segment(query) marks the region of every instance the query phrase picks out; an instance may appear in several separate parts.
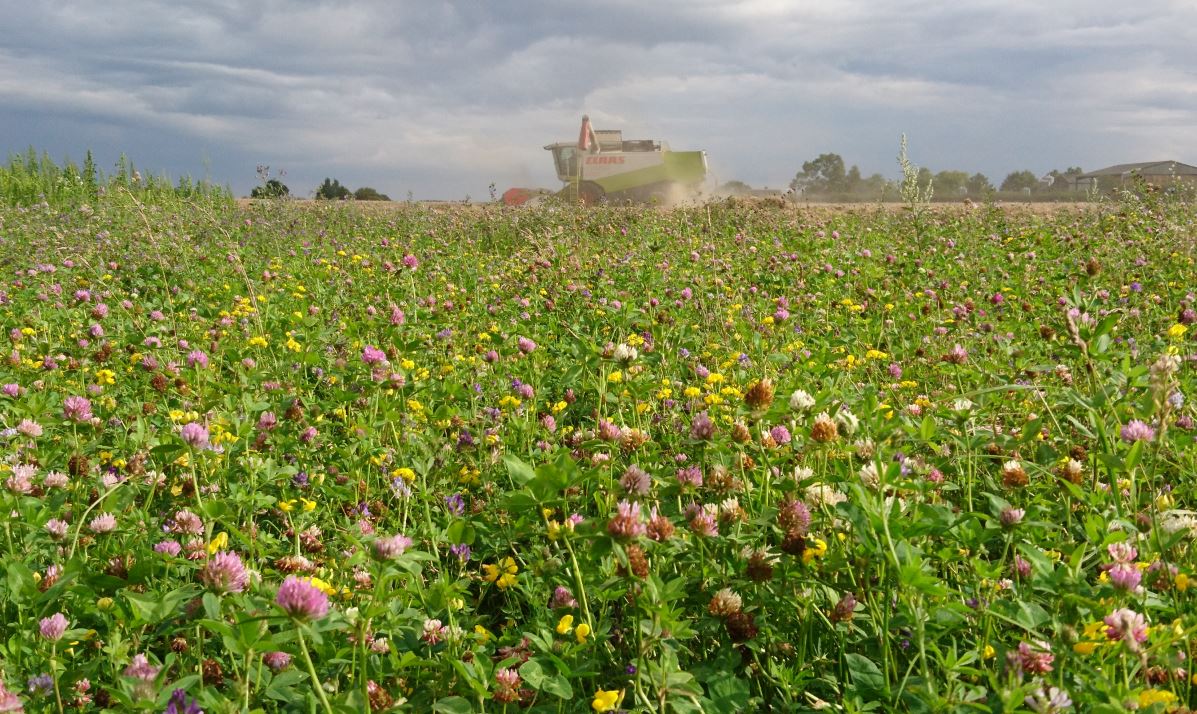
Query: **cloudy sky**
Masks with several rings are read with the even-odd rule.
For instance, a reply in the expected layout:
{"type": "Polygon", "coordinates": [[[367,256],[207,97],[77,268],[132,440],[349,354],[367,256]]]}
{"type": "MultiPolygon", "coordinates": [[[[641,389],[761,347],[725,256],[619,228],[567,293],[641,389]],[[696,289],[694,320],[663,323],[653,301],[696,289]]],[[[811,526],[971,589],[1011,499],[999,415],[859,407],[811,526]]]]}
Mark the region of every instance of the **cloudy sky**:
{"type": "Polygon", "coordinates": [[[899,134],[906,132],[914,162],[932,169],[979,170],[998,182],[1009,172],[1168,159],[1197,164],[1197,3],[1192,0],[713,0],[493,1],[113,0],[102,2],[0,0],[0,148],[5,154],[31,146],[78,160],[89,147],[107,168],[124,152],[144,171],[211,178],[244,195],[255,183],[258,163],[284,170],[293,194],[310,195],[326,175],[352,187],[370,185],[396,198],[485,198],[492,182],[498,187],[556,185],[545,143],[576,138],[580,115],[589,113],[597,128],[623,128],[627,138],[666,138],[674,148],[705,148],[717,178],[773,187],[786,185],[804,161],[831,150],[866,173],[895,174],[899,134]]]}

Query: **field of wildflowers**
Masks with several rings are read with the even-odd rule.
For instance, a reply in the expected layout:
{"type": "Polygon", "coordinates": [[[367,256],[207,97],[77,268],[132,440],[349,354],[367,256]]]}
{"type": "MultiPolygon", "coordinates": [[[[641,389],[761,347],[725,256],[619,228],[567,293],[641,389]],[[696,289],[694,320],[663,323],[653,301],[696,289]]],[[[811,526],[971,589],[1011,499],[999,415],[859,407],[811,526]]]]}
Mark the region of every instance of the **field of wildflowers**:
{"type": "Polygon", "coordinates": [[[453,209],[404,206],[385,212],[269,201],[241,208],[220,197],[140,199],[127,189],[78,203],[0,208],[0,310],[8,342],[1,362],[0,711],[576,712],[905,711],[1186,711],[1197,703],[1191,660],[1197,643],[1194,413],[1197,223],[1191,204],[1148,193],[1088,209],[1025,215],[988,206],[907,212],[814,212],[747,205],[678,209],[453,209]]]}

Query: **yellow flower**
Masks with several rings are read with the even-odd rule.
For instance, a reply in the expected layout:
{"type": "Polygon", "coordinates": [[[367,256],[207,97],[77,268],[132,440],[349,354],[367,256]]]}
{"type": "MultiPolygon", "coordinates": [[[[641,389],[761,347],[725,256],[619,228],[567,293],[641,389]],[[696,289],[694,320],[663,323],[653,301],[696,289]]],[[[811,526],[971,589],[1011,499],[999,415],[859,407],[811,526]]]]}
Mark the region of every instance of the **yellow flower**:
{"type": "Polygon", "coordinates": [[[222,531],[223,532],[218,533],[207,546],[207,550],[209,554],[213,554],[227,547],[228,541],[228,537],[227,533],[222,531]]]}
{"type": "Polygon", "coordinates": [[[251,346],[264,348],[268,346],[268,342],[265,337],[261,336],[254,336],[249,339],[248,344],[251,346]]]}
{"type": "Polygon", "coordinates": [[[293,509],[296,502],[295,498],[287,501],[282,501],[278,503],[279,508],[285,513],[290,513],[293,509]]]}
{"type": "Polygon", "coordinates": [[[483,577],[486,582],[494,583],[498,588],[503,589],[510,587],[516,583],[518,570],[518,566],[512,557],[507,557],[495,564],[486,564],[482,565],[484,573],[483,577]]]}
{"type": "Polygon", "coordinates": [[[391,473],[393,477],[400,478],[409,483],[413,481],[416,477],[415,473],[412,469],[405,467],[401,467],[393,470],[391,473]]]}
{"type": "Polygon", "coordinates": [[[1079,642],[1073,645],[1073,651],[1082,655],[1090,655],[1095,651],[1099,643],[1092,641],[1086,641],[1084,642],[1079,642]]]}
{"type": "Polygon", "coordinates": [[[623,381],[623,374],[621,370],[617,370],[610,373],[607,377],[607,381],[610,383],[619,383],[623,381]]]}
{"type": "Polygon", "coordinates": [[[1176,323],[1168,329],[1168,336],[1174,339],[1181,339],[1186,333],[1189,328],[1185,325],[1180,323],[1176,323]]]}
{"type": "Polygon", "coordinates": [[[823,557],[827,551],[827,545],[825,541],[821,539],[815,539],[813,547],[805,549],[802,555],[803,562],[808,565],[813,559],[823,557]]]}
{"type": "Polygon", "coordinates": [[[315,577],[310,577],[308,580],[310,584],[324,592],[328,595],[332,596],[337,594],[337,589],[325,581],[315,577]]]}
{"type": "Polygon", "coordinates": [[[995,656],[996,652],[993,646],[986,644],[983,650],[983,659],[987,660],[992,658],[995,656]]]}
{"type": "Polygon", "coordinates": [[[607,691],[599,689],[595,694],[592,703],[592,708],[597,712],[608,712],[614,710],[621,698],[621,692],[616,690],[607,691]]]}
{"type": "Polygon", "coordinates": [[[580,644],[584,643],[590,632],[590,626],[585,623],[580,623],[575,630],[575,636],[580,644]]]}
{"type": "Polygon", "coordinates": [[[1159,703],[1169,704],[1177,700],[1177,696],[1170,691],[1153,689],[1145,689],[1138,696],[1138,702],[1141,707],[1144,707],[1159,703]]]}
{"type": "Polygon", "coordinates": [[[1184,573],[1179,573],[1174,578],[1174,585],[1180,592],[1186,591],[1190,583],[1190,579],[1188,575],[1184,573]]]}
{"type": "Polygon", "coordinates": [[[302,507],[305,512],[310,512],[315,510],[317,503],[314,501],[303,498],[299,499],[302,503],[302,507]]]}
{"type": "Polygon", "coordinates": [[[574,619],[573,615],[567,614],[561,617],[556,627],[556,633],[563,635],[568,634],[573,629],[572,624],[574,619]]]}
{"type": "Polygon", "coordinates": [[[485,644],[492,638],[492,634],[485,628],[481,625],[475,625],[474,632],[481,644],[485,644]]]}

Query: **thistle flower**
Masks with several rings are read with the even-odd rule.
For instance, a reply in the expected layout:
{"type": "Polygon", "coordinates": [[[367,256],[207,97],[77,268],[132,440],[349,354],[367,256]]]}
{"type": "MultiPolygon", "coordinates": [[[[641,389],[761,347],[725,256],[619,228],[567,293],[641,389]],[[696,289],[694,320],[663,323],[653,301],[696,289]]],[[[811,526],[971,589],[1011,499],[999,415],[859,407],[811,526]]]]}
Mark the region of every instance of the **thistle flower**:
{"type": "Polygon", "coordinates": [[[327,615],[329,609],[328,596],[324,591],[312,584],[310,580],[289,576],[280,587],[276,596],[276,603],[289,615],[297,620],[318,619],[327,615]]]}
{"type": "Polygon", "coordinates": [[[39,621],[39,633],[45,639],[52,642],[56,642],[62,638],[69,624],[67,618],[61,613],[55,613],[54,615],[44,618],[39,621]]]}
{"type": "Polygon", "coordinates": [[[240,593],[247,587],[249,578],[247,571],[239,556],[235,552],[223,551],[216,554],[208,560],[199,575],[200,579],[213,593],[240,593]]]}

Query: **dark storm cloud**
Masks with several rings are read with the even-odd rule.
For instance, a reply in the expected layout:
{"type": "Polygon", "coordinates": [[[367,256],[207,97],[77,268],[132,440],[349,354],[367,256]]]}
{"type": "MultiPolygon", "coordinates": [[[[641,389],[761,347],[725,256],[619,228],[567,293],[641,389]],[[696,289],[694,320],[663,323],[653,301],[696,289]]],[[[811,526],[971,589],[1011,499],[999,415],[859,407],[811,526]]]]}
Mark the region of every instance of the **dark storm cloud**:
{"type": "Polygon", "coordinates": [[[257,162],[286,168],[293,190],[305,195],[326,175],[400,196],[485,197],[487,183],[553,185],[544,143],[574,136],[580,113],[635,135],[665,137],[677,148],[706,148],[721,179],[738,178],[756,184],[785,184],[805,159],[834,150],[866,172],[892,173],[899,132],[910,134],[913,158],[929,167],[981,170],[998,179],[1008,171],[1171,157],[1197,163],[1197,8],[1190,2],[958,2],[791,2],[787,0],[570,3],[554,2],[196,2],[16,3],[0,2],[8,30],[0,50],[0,118],[8,151],[34,143],[55,155],[127,151],[142,164],[194,175],[207,171],[245,193],[257,162]]]}

